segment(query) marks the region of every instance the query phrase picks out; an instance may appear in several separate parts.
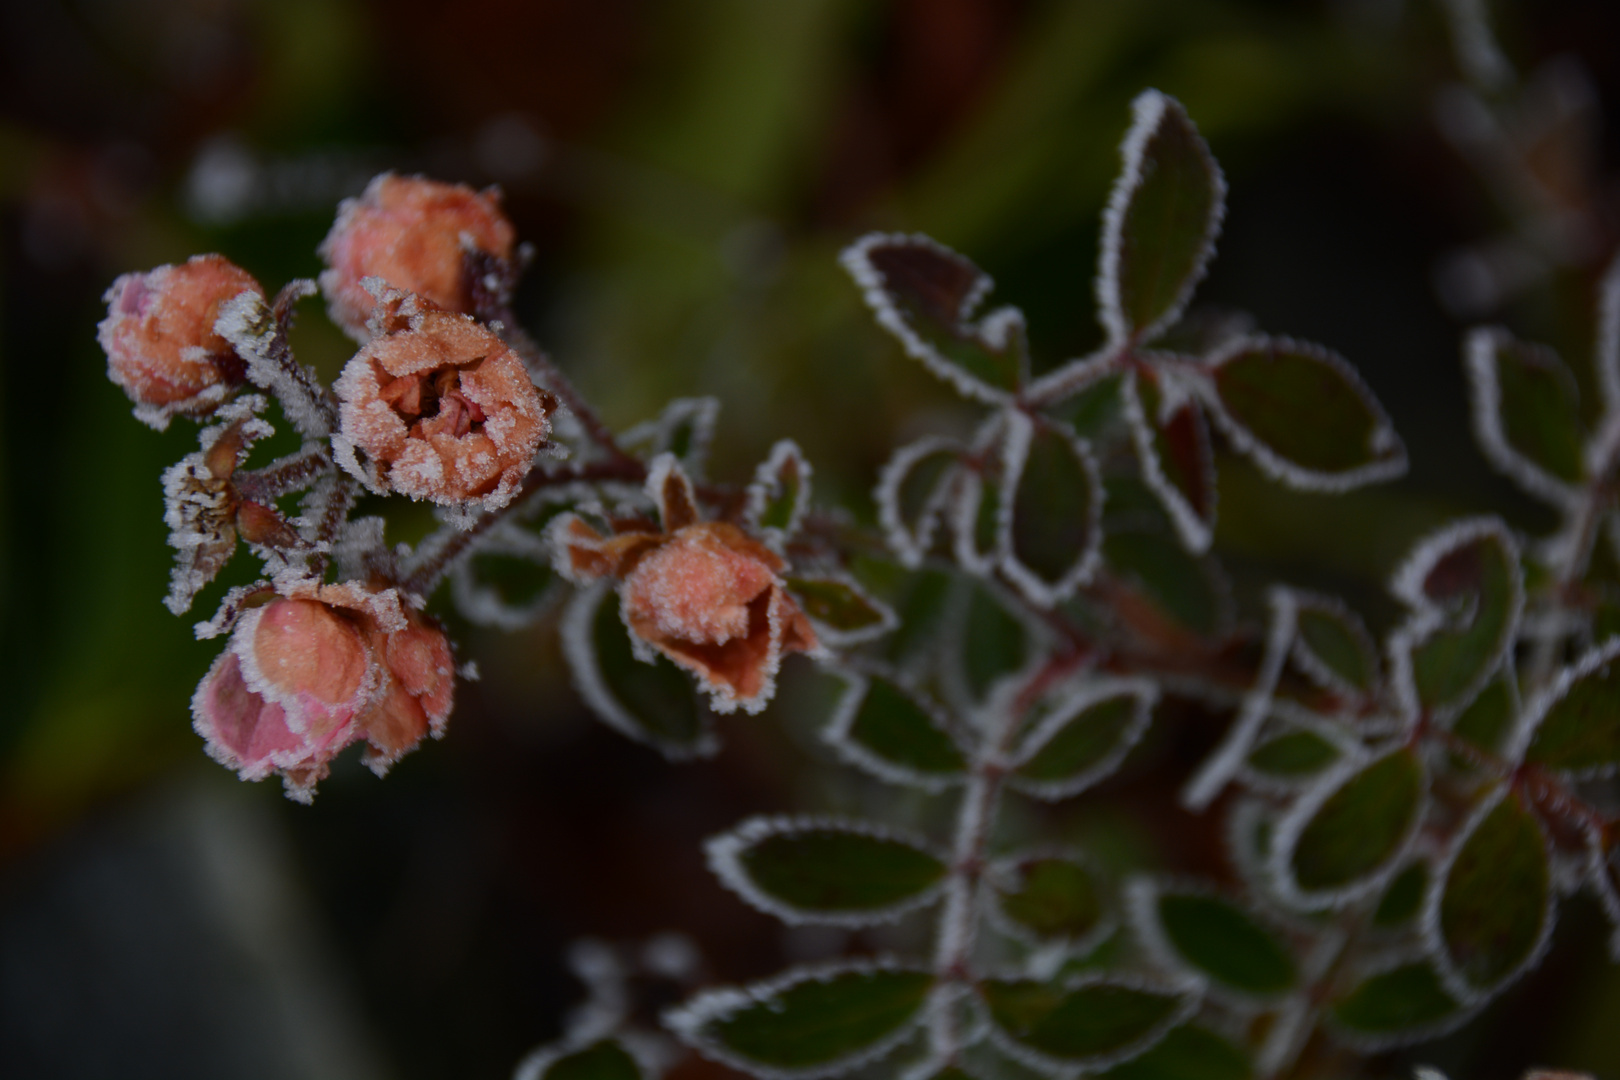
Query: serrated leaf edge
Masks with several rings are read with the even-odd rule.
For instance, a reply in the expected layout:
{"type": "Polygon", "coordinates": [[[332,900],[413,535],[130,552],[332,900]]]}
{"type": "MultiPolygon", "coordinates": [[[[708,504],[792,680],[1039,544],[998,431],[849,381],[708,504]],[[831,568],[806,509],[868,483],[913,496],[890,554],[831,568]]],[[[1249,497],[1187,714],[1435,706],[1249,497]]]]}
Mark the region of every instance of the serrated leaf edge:
{"type": "Polygon", "coordinates": [[[967,449],[958,441],[929,435],[898,449],[881,470],[873,495],[887,543],[904,567],[915,569],[920,566],[932,546],[938,523],[948,504],[960,467],[954,464],[946,467],[927,496],[914,527],[901,520],[900,491],[909,472],[923,459],[937,453],[953,453],[959,455],[967,449]]]}
{"type": "Polygon", "coordinates": [[[1272,845],[1266,861],[1266,873],[1271,887],[1283,902],[1308,911],[1335,909],[1384,888],[1401,866],[1421,829],[1424,818],[1430,780],[1429,770],[1420,756],[1418,760],[1422,775],[1416,810],[1401,839],[1397,841],[1380,868],[1337,888],[1318,890],[1303,890],[1294,879],[1289,863],[1304,830],[1326,802],[1354,777],[1392,755],[1405,752],[1405,745],[1394,745],[1379,752],[1352,755],[1328,770],[1290,807],[1278,817],[1273,827],[1272,845]]]}
{"type": "Polygon", "coordinates": [[[889,245],[923,247],[974,266],[978,275],[957,313],[958,323],[992,350],[1005,345],[1015,323],[1021,326],[1024,317],[1016,308],[1001,306],[972,323],[971,314],[993,289],[993,279],[964,256],[924,234],[872,232],[860,238],[842,252],[839,260],[861,291],[863,299],[880,326],[900,342],[906,354],[922,363],[929,372],[946,382],[965,397],[995,406],[1012,400],[1013,395],[988,385],[949,361],[913,329],[891,301],[881,274],[871,262],[869,254],[874,247],[889,245]]]}
{"type": "Polygon", "coordinates": [[[1132,101],[1132,123],[1120,145],[1122,168],[1116,179],[1103,215],[1101,249],[1095,283],[1099,319],[1112,344],[1132,341],[1132,329],[1127,324],[1120,299],[1118,278],[1124,222],[1130,201],[1143,182],[1144,156],[1147,144],[1167,114],[1175,111],[1188,126],[1210,170],[1214,191],[1213,206],[1200,254],[1192,272],[1182,284],[1176,300],[1149,326],[1135,329],[1137,343],[1148,341],[1170,326],[1180,315],[1207,270],[1224,218],[1227,189],[1224,175],[1203,138],[1179,101],[1157,90],[1147,88],[1132,101]]]}
{"type": "Polygon", "coordinates": [[[1082,956],[1098,946],[1118,928],[1118,918],[1107,896],[1099,890],[1100,911],[1097,925],[1089,932],[1077,938],[1056,938],[1039,934],[1007,914],[1002,905],[1002,883],[1016,875],[1021,864],[1037,861],[1065,861],[1081,867],[1101,882],[1103,875],[1096,861],[1079,849],[1060,845],[1045,845],[1021,850],[997,858],[987,865],[984,882],[987,896],[984,906],[988,921],[994,929],[1006,936],[1034,948],[1045,948],[1060,945],[1065,955],[1082,956]]]}
{"type": "Polygon", "coordinates": [[[1231,985],[1185,959],[1164,930],[1156,908],[1160,897],[1167,893],[1202,897],[1227,903],[1240,911],[1263,930],[1278,939],[1296,965],[1295,982],[1299,981],[1300,961],[1281,929],[1240,903],[1238,899],[1202,881],[1178,877],[1157,877],[1140,873],[1127,881],[1122,892],[1126,917],[1140,944],[1159,965],[1199,983],[1205,993],[1241,1007],[1276,1005],[1295,991],[1296,985],[1272,994],[1257,994],[1231,985]]]}
{"type": "MultiPolygon", "coordinates": [[[[926,773],[901,765],[870,750],[851,736],[850,730],[869,689],[871,676],[853,670],[841,670],[835,673],[846,681],[847,687],[821,737],[843,761],[884,781],[936,793],[963,782],[967,774],[940,774],[926,773]]],[[[962,748],[943,711],[925,695],[920,693],[899,675],[885,672],[880,675],[893,683],[927,714],[935,727],[962,751],[964,762],[971,760],[968,752],[962,748]]]]}
{"type": "Polygon", "coordinates": [[[1023,564],[1015,555],[1012,534],[1016,507],[1015,502],[1035,425],[1026,413],[1009,409],[1006,424],[1006,434],[1002,443],[1002,497],[997,505],[996,560],[1004,576],[1030,603],[1048,610],[1093,578],[1101,560],[1101,519],[1105,497],[1100,470],[1088,444],[1060,425],[1052,423],[1052,431],[1065,441],[1084,472],[1092,496],[1087,511],[1087,542],[1071,566],[1056,582],[1048,583],[1023,564]]]}
{"type": "Polygon", "coordinates": [[[1477,804],[1433,867],[1418,918],[1422,937],[1434,960],[1435,969],[1447,991],[1465,1006],[1479,1004],[1494,997],[1540,963],[1550,946],[1556,906],[1557,884],[1552,869],[1552,848],[1544,826],[1536,814],[1529,812],[1536,824],[1548,872],[1546,904],[1543,909],[1535,942],[1520,963],[1489,987],[1478,987],[1468,981],[1452,961],[1440,923],[1440,909],[1449,876],[1461,851],[1474,833],[1511,792],[1510,787],[1503,783],[1477,804]]]}
{"type": "Polygon", "coordinates": [[[1319,687],[1355,699],[1366,699],[1374,694],[1381,680],[1381,666],[1378,646],[1358,614],[1340,598],[1310,591],[1289,588],[1296,610],[1296,630],[1291,657],[1301,672],[1319,687]],[[1369,660],[1372,687],[1364,690],[1351,684],[1337,673],[1310,648],[1298,626],[1298,613],[1311,610],[1334,616],[1350,629],[1351,635],[1363,649],[1365,658],[1369,660]]]}
{"type": "Polygon", "coordinates": [[[665,1011],[661,1017],[663,1024],[686,1044],[711,1059],[744,1071],[763,1080],[816,1080],[838,1076],[885,1056],[904,1042],[927,1013],[930,1005],[926,999],[914,1015],[890,1034],[849,1055],[822,1065],[799,1068],[781,1068],[763,1064],[733,1051],[702,1033],[703,1026],[746,1008],[767,1002],[772,996],[808,981],[828,981],[841,975],[886,972],[930,973],[921,965],[905,963],[892,956],[881,956],[869,959],[849,959],[789,969],[773,977],[741,987],[721,987],[700,992],[681,1005],[665,1011]]]}
{"type": "Polygon", "coordinates": [[[1406,965],[1424,961],[1434,964],[1434,956],[1428,950],[1399,947],[1393,950],[1368,957],[1354,967],[1348,980],[1349,991],[1334,1000],[1323,1012],[1322,1026],[1341,1044],[1364,1053],[1376,1053],[1438,1038],[1463,1026],[1477,1015],[1481,1005],[1459,1002],[1455,1013],[1433,1023],[1406,1029],[1399,1033],[1377,1034],[1362,1033],[1340,1025],[1333,1016],[1333,1006],[1370,980],[1406,965]]]}
{"type": "Polygon", "coordinates": [[[785,581],[832,582],[846,586],[858,595],[879,614],[879,622],[858,630],[844,630],[833,627],[800,608],[804,615],[812,623],[823,646],[834,648],[847,648],[868,642],[895,630],[900,624],[899,618],[891,606],[873,596],[848,573],[841,570],[827,570],[786,575],[785,581]]]}
{"type": "Polygon", "coordinates": [[[601,675],[593,642],[593,623],[601,603],[610,602],[606,595],[612,591],[612,583],[605,580],[581,589],[570,602],[560,622],[560,641],[576,689],[594,714],[609,726],[635,741],[654,748],[672,761],[682,761],[710,757],[719,750],[719,741],[714,732],[707,727],[694,743],[687,745],[660,739],[646,731],[619,701],[601,675]]]}
{"type": "Polygon", "coordinates": [[[692,443],[686,454],[680,457],[681,463],[690,476],[702,477],[717,423],[721,402],[714,396],[673,398],[655,418],[634,425],[619,436],[618,442],[625,449],[642,448],[649,457],[667,451],[674,432],[683,424],[690,422],[693,432],[692,443]]]}
{"type": "MultiPolygon", "coordinates": [[[[1504,758],[1515,765],[1523,762],[1538,730],[1553,706],[1566,697],[1575,684],[1620,658],[1620,637],[1611,637],[1586,651],[1572,663],[1561,668],[1550,683],[1537,692],[1527,704],[1504,749],[1504,758]]],[[[1560,769],[1547,766],[1550,771],[1577,781],[1604,779],[1620,773],[1620,760],[1613,764],[1582,769],[1560,769]]]]}
{"type": "Polygon", "coordinates": [[[1054,802],[1073,797],[1111,775],[1147,730],[1160,695],[1158,684],[1145,677],[1092,676],[1075,684],[1066,692],[1050,714],[1022,742],[1009,762],[1008,785],[1022,793],[1041,800],[1054,802]],[[1027,764],[1077,717],[1094,706],[1109,700],[1128,696],[1135,699],[1132,717],[1112,749],[1095,764],[1063,780],[1037,781],[1021,777],[1016,770],[1027,764]]]}
{"type": "Polygon", "coordinates": [[[1205,359],[1210,380],[1200,388],[1208,414],[1235,448],[1272,480],[1299,491],[1340,493],[1402,476],[1408,467],[1407,451],[1382,405],[1350,363],[1339,354],[1323,346],[1283,336],[1255,334],[1236,337],[1205,359]],[[1213,375],[1219,368],[1243,352],[1273,348],[1309,357],[1333,368],[1362,399],[1376,418],[1368,449],[1375,455],[1375,461],[1341,472],[1328,473],[1302,467],[1275,453],[1226,410],[1213,383],[1213,375]]]}

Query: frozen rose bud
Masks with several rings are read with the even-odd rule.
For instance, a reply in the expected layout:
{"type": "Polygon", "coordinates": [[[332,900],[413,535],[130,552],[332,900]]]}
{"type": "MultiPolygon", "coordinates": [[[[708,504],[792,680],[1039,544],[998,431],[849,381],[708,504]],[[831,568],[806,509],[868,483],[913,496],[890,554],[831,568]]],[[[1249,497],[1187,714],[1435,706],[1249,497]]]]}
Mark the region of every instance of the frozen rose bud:
{"type": "Polygon", "coordinates": [[[372,340],[350,361],[334,385],[340,404],[340,430],[333,445],[341,465],[379,491],[392,491],[448,505],[477,500],[490,510],[506,504],[516,491],[549,432],[549,416],[556,402],[536,388],[521,361],[499,338],[470,317],[442,311],[419,297],[390,294],[379,308],[388,316],[377,321],[396,328],[372,340]]]}
{"type": "Polygon", "coordinates": [[[373,179],[361,197],[342,201],[334,226],[318,250],[329,268],[319,278],[334,321],[362,343],[369,337],[367,323],[375,302],[362,283],[367,277],[378,277],[397,289],[422,295],[448,311],[472,314],[478,285],[468,267],[493,262],[497,278],[508,278],[513,262],[515,231],[501,209],[498,188],[477,192],[465,186],[385,173],[373,179]]]}
{"type": "Polygon", "coordinates": [[[373,635],[371,647],[382,663],[384,686],[358,724],[361,735],[369,745],[365,763],[380,775],[429,735],[441,737],[452,706],[455,666],[446,634],[412,611],[403,630],[373,635]]]}
{"type": "Polygon", "coordinates": [[[222,304],[248,290],[264,297],[263,289],[248,273],[217,254],[195,256],[180,266],[162,266],[147,272],[121,275],[107,291],[108,315],[98,326],[98,338],[109,359],[109,377],[135,401],[137,417],[161,430],[173,415],[208,413],[220,404],[233,387],[243,382],[245,366],[230,344],[215,332],[214,325],[222,304]]]}
{"type": "Polygon", "coordinates": [[[650,660],[653,649],[698,676],[717,710],[759,712],[771,698],[782,656],[794,652],[819,653],[822,648],[808,619],[787,592],[779,575],[786,565],[780,555],[728,522],[696,522],[697,510],[691,486],[672,456],[662,455],[650,466],[647,487],[667,528],[664,532],[620,528],[613,537],[604,536],[575,514],[562,515],[551,527],[558,571],[580,585],[605,577],[621,578],[621,614],[635,644],[650,660]]]}

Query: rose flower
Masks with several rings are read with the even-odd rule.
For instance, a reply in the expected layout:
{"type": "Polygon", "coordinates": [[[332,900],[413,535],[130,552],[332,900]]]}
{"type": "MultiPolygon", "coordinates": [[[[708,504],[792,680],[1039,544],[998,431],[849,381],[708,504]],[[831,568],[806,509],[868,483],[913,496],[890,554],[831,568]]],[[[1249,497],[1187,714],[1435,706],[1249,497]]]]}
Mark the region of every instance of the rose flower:
{"type": "Polygon", "coordinates": [[[548,434],[554,400],[536,388],[521,361],[500,338],[469,317],[440,310],[425,298],[386,292],[373,322],[382,330],[347,365],[334,385],[340,404],[340,431],[334,438],[334,453],[345,468],[377,491],[393,491],[446,505],[478,500],[489,510],[505,505],[513,496],[548,434]],[[365,453],[363,465],[354,451],[365,453]]]}
{"type": "Polygon", "coordinates": [[[580,585],[610,576],[620,579],[621,615],[641,659],[652,660],[654,650],[699,677],[717,711],[758,713],[770,701],[782,656],[794,652],[820,653],[820,646],[811,624],[786,590],[779,575],[786,565],[780,556],[736,526],[723,521],[699,522],[690,483],[671,454],[654,460],[646,487],[659,508],[662,531],[622,522],[611,537],[603,535],[575,514],[563,514],[552,527],[559,572],[580,585]]]}
{"type": "Polygon", "coordinates": [[[206,740],[209,755],[252,781],[280,772],[291,798],[308,803],[335,756],[354,741],[368,742],[366,762],[380,775],[428,734],[441,735],[451,707],[454,670],[447,638],[421,615],[405,607],[394,589],[371,592],[353,584],[326,585],[304,582],[289,586],[239,617],[228,645],[199,685],[192,702],[195,729],[206,740]]]}
{"type": "Polygon", "coordinates": [[[501,288],[512,273],[515,230],[500,208],[498,188],[477,192],[465,186],[385,173],[374,178],[359,198],[343,200],[331,231],[318,249],[329,268],[319,277],[333,320],[363,344],[369,336],[367,322],[375,303],[362,282],[375,275],[399,290],[423,295],[445,310],[473,314],[478,275],[469,272],[469,253],[492,263],[501,288]]]}
{"type": "Polygon", "coordinates": [[[117,278],[104,296],[110,310],[98,327],[98,340],[109,357],[109,377],[135,401],[137,418],[162,431],[175,414],[199,414],[213,411],[244,378],[245,364],[227,341],[214,332],[214,324],[222,304],[248,290],[264,297],[264,290],[253,277],[218,254],[199,255],[178,266],[165,265],[144,273],[128,273],[117,278]]]}

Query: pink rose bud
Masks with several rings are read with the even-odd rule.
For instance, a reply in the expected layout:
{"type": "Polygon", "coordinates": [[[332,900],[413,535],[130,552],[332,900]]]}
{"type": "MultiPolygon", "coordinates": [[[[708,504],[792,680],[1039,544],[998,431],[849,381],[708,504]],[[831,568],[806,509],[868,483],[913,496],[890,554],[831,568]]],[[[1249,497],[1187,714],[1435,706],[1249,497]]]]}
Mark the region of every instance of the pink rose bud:
{"type": "Polygon", "coordinates": [[[358,724],[361,734],[369,744],[366,762],[379,776],[429,734],[440,738],[453,703],[454,663],[446,634],[412,611],[403,630],[372,636],[373,651],[382,661],[384,686],[358,724]]]}
{"type": "Polygon", "coordinates": [[[511,267],[516,232],[501,210],[498,188],[477,192],[465,186],[385,173],[374,178],[359,198],[343,200],[334,226],[318,250],[329,267],[319,278],[333,320],[362,343],[369,337],[367,322],[375,302],[362,283],[369,277],[379,277],[396,289],[422,295],[448,311],[472,314],[477,283],[469,272],[469,253],[511,267]]]}
{"type": "Polygon", "coordinates": [[[448,505],[476,500],[491,509],[504,505],[514,494],[547,436],[555,401],[535,387],[520,359],[494,334],[469,317],[440,310],[420,297],[389,295],[377,324],[396,328],[370,341],[347,365],[334,386],[340,403],[340,430],[333,447],[342,465],[377,491],[392,491],[448,505]]]}
{"type": "Polygon", "coordinates": [[[109,358],[109,377],[135,401],[137,417],[161,430],[175,414],[202,414],[213,410],[244,377],[245,365],[229,343],[213,330],[220,305],[248,290],[264,297],[263,289],[248,273],[217,254],[196,256],[180,266],[161,266],[146,273],[122,274],[107,291],[108,315],[98,326],[98,339],[109,358]]]}

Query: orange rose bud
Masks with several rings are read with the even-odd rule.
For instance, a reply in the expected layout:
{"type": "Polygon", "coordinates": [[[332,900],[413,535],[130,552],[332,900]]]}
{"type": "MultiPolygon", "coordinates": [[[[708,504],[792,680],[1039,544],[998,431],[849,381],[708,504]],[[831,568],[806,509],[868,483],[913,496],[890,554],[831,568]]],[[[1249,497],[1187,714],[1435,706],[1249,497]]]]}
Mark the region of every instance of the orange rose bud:
{"type": "Polygon", "coordinates": [[[317,250],[329,268],[319,277],[333,320],[362,343],[369,337],[367,322],[375,302],[362,283],[369,277],[378,277],[396,289],[423,295],[445,310],[469,314],[474,311],[474,282],[469,278],[467,254],[478,254],[511,267],[516,233],[501,209],[498,188],[477,192],[465,186],[385,173],[374,178],[359,198],[343,200],[333,228],[317,250]]]}
{"type": "Polygon", "coordinates": [[[109,358],[109,377],[135,401],[137,417],[161,430],[175,414],[202,414],[213,410],[244,377],[245,363],[213,327],[222,304],[248,290],[264,297],[264,290],[251,275],[217,254],[196,256],[180,266],[161,266],[149,272],[125,274],[117,278],[104,297],[109,306],[108,316],[98,325],[98,339],[109,358]]]}
{"type": "Polygon", "coordinates": [[[549,432],[549,415],[556,403],[536,388],[521,361],[498,337],[469,317],[440,310],[420,297],[391,294],[379,310],[388,316],[377,321],[398,328],[373,339],[348,363],[334,387],[340,402],[340,430],[333,443],[339,463],[373,488],[445,504],[478,500],[493,510],[512,498],[549,432]]]}
{"type": "Polygon", "coordinates": [[[415,612],[406,612],[407,625],[403,629],[372,635],[372,649],[382,663],[384,686],[359,723],[360,734],[369,744],[365,763],[380,775],[428,735],[441,737],[452,706],[454,663],[447,635],[415,612]]]}

